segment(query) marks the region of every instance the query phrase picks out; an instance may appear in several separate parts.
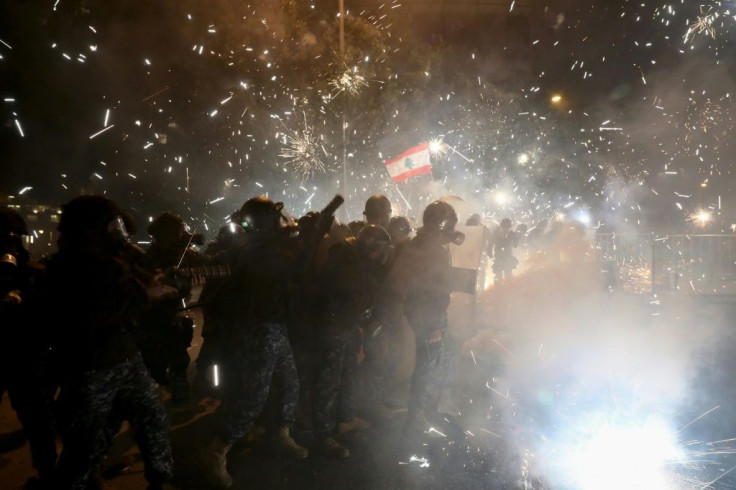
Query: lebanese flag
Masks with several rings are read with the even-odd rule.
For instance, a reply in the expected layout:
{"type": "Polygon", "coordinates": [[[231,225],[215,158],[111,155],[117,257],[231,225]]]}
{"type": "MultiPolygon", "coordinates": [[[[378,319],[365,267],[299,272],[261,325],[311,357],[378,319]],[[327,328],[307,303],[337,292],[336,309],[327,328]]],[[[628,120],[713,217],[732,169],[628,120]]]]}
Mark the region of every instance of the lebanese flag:
{"type": "Polygon", "coordinates": [[[395,182],[404,182],[410,178],[431,172],[432,168],[430,158],[429,147],[429,143],[422,143],[419,145],[411,148],[404,152],[396,158],[386,160],[385,162],[388,173],[395,182]]]}

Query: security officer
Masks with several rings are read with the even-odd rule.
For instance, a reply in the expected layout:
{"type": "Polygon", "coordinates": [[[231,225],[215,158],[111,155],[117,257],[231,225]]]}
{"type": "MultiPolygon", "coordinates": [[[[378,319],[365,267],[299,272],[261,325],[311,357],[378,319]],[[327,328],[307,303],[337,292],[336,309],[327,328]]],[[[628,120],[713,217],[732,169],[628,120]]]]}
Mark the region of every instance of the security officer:
{"type": "MultiPolygon", "coordinates": [[[[190,361],[188,350],[192,342],[194,322],[181,311],[182,302],[189,298],[192,284],[186,275],[170,283],[177,288],[179,294],[175,297],[153,303],[151,308],[143,315],[141,327],[141,350],[144,361],[154,379],[161,385],[168,385],[171,391],[173,406],[183,406],[189,402],[190,394],[187,372],[190,361]]],[[[186,223],[177,215],[171,212],[165,212],[154,220],[148,227],[148,232],[154,240],[147,252],[148,267],[154,270],[175,274],[183,269],[204,266],[205,258],[190,246],[196,235],[189,232],[186,223]]]]}
{"type": "Polygon", "coordinates": [[[21,238],[28,233],[25,222],[17,212],[6,207],[0,207],[0,321],[2,336],[0,344],[0,399],[7,390],[12,407],[16,412],[30,445],[32,464],[38,473],[41,486],[49,485],[57,455],[51,412],[51,404],[55,386],[45,367],[47,362],[44,337],[38,312],[37,284],[43,272],[43,266],[31,260],[21,238]]]}
{"type": "Polygon", "coordinates": [[[442,201],[436,201],[427,206],[423,214],[423,227],[418,230],[417,234],[404,248],[396,260],[390,273],[389,283],[393,294],[402,300],[404,312],[415,335],[416,343],[416,363],[412,379],[407,428],[411,433],[426,430],[428,413],[436,411],[441,389],[449,383],[451,354],[447,330],[447,309],[450,303],[450,294],[452,290],[452,269],[448,243],[462,243],[464,235],[456,230],[457,216],[452,206],[442,201]]]}
{"type": "Polygon", "coordinates": [[[202,456],[204,468],[211,483],[226,487],[232,485],[232,479],[226,470],[227,454],[232,444],[246,435],[261,412],[267,399],[272,381],[280,385],[279,398],[276,402],[276,432],[272,440],[274,449],[298,458],[306,458],[309,452],[290,437],[290,428],[294,422],[299,390],[299,382],[293,355],[286,328],[292,291],[299,277],[308,267],[321,237],[330,227],[333,217],[323,216],[322,232],[313,234],[313,240],[298,239],[281,230],[281,206],[264,197],[249,199],[242,207],[239,214],[245,233],[241,246],[233,252],[231,260],[232,273],[228,286],[220,293],[226,296],[230,311],[222,313],[233,321],[227,333],[230,352],[223,370],[227,380],[225,397],[220,408],[223,422],[214,439],[202,456]]]}
{"type": "Polygon", "coordinates": [[[364,210],[365,222],[369,225],[376,225],[381,227],[386,231],[389,227],[392,211],[392,207],[390,202],[386,196],[377,194],[372,196],[366,201],[364,210]]]}
{"type": "MultiPolygon", "coordinates": [[[[203,254],[207,262],[217,273],[206,280],[199,298],[202,311],[203,325],[201,333],[202,343],[196,362],[197,376],[200,381],[200,387],[207,393],[212,393],[212,388],[219,389],[222,383],[219,374],[215,377],[215,370],[220,357],[220,352],[222,345],[222,330],[228,326],[228,320],[223,316],[219,293],[226,284],[229,271],[228,255],[236,246],[244,231],[235,212],[229,223],[221,227],[215,240],[206,247],[203,254]]],[[[227,304],[223,307],[227,311],[227,304]]]]}
{"type": "Polygon", "coordinates": [[[59,252],[50,259],[41,289],[43,308],[57,327],[52,333],[55,349],[55,365],[60,377],[59,416],[63,448],[56,471],[55,483],[58,488],[85,489],[101,466],[110,443],[111,420],[126,419],[131,422],[144,460],[149,489],[162,488],[171,477],[173,464],[167,419],[155,384],[144,365],[136,345],[134,330],[141,311],[146,308],[149,300],[176,294],[173,290],[122,258],[128,244],[121,212],[115,203],[101,196],[81,196],[63,206],[60,224],[59,252]]]}
{"type": "Polygon", "coordinates": [[[384,278],[384,266],[388,257],[391,242],[388,233],[378,225],[366,225],[359,233],[357,239],[350,239],[332,246],[326,263],[319,276],[317,347],[314,402],[314,431],[319,450],[332,457],[345,458],[351,454],[333,438],[336,420],[338,434],[365,429],[370,426],[369,422],[355,417],[354,394],[357,360],[361,345],[361,327],[376,320],[372,316],[373,299],[384,278]]]}

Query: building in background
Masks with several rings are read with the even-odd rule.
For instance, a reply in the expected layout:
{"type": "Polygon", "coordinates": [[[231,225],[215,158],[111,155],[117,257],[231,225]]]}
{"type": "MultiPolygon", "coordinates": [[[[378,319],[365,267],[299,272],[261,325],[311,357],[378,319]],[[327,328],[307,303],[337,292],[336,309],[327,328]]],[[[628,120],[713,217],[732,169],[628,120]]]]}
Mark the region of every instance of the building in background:
{"type": "Polygon", "coordinates": [[[56,242],[58,238],[58,225],[61,212],[60,207],[36,202],[24,196],[6,195],[0,194],[0,205],[6,206],[18,212],[26,222],[30,235],[24,238],[24,243],[33,258],[37,260],[56,251],[56,242]]]}

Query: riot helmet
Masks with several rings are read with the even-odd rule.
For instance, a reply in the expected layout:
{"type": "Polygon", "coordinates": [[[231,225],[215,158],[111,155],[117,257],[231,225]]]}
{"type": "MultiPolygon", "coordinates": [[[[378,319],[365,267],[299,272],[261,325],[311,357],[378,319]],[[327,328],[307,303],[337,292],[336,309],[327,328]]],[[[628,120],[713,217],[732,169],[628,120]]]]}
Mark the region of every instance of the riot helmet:
{"type": "Polygon", "coordinates": [[[392,243],[397,244],[408,236],[412,231],[412,227],[409,221],[406,217],[402,216],[397,216],[391,218],[389,225],[388,230],[387,230],[391,238],[392,243]]]}
{"type": "Polygon", "coordinates": [[[439,233],[443,235],[447,241],[459,245],[463,243],[465,237],[462,233],[455,230],[458,218],[453,207],[448,203],[441,201],[434,201],[428,205],[423,214],[423,228],[424,232],[439,233]]]}
{"type": "Polygon", "coordinates": [[[280,226],[282,203],[276,203],[265,197],[261,196],[250,199],[244,203],[240,210],[236,213],[241,225],[246,232],[255,232],[271,230],[277,230],[280,226]]]}
{"type": "Polygon", "coordinates": [[[107,249],[118,249],[127,242],[128,236],[122,216],[122,210],[112,201],[102,196],[79,196],[63,206],[58,228],[61,236],[59,241],[60,247],[76,244],[87,241],[107,249]]]}
{"type": "Polygon", "coordinates": [[[365,204],[364,215],[367,223],[381,226],[385,229],[388,227],[392,212],[392,207],[390,202],[386,196],[376,194],[370,197],[365,204]]]}
{"type": "Polygon", "coordinates": [[[179,247],[187,247],[193,240],[195,235],[189,232],[187,225],[182,218],[174,213],[167,211],[156,218],[148,227],[147,231],[153,237],[156,242],[166,246],[179,247]]]}

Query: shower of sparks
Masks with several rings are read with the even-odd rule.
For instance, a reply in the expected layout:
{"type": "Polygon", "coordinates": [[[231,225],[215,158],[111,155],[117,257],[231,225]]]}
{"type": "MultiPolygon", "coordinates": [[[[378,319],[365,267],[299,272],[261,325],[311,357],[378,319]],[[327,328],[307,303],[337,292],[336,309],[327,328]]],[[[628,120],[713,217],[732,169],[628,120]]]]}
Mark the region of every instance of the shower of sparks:
{"type": "Polygon", "coordinates": [[[344,92],[352,96],[360,95],[361,89],[368,86],[366,79],[358,73],[357,67],[353,67],[352,69],[347,69],[340,75],[330,80],[330,84],[336,91],[334,95],[335,97],[341,93],[344,92]]]}
{"type": "Polygon", "coordinates": [[[449,148],[448,147],[441,138],[434,138],[429,141],[429,151],[432,156],[440,160],[444,159],[445,155],[446,155],[449,148]]]}
{"type": "Polygon", "coordinates": [[[700,14],[697,19],[689,28],[684,37],[684,42],[687,43],[693,40],[696,35],[704,34],[714,39],[716,38],[716,31],[713,25],[720,15],[718,11],[714,11],[713,7],[700,6],[700,14]]]}
{"type": "Polygon", "coordinates": [[[305,114],[304,119],[304,129],[291,132],[286,136],[286,144],[279,155],[282,158],[286,159],[286,163],[292,167],[304,178],[310,177],[316,172],[324,172],[326,168],[322,158],[329,156],[321,141],[321,136],[315,135],[314,128],[307,125],[305,114]]]}
{"type": "Polygon", "coordinates": [[[413,462],[419,463],[419,467],[422,468],[426,468],[430,467],[430,464],[428,458],[420,457],[418,457],[414,455],[413,454],[410,458],[410,463],[415,463],[413,462]]]}
{"type": "Polygon", "coordinates": [[[706,226],[713,218],[712,214],[709,210],[700,209],[690,215],[689,220],[691,221],[701,228],[706,226]]]}

